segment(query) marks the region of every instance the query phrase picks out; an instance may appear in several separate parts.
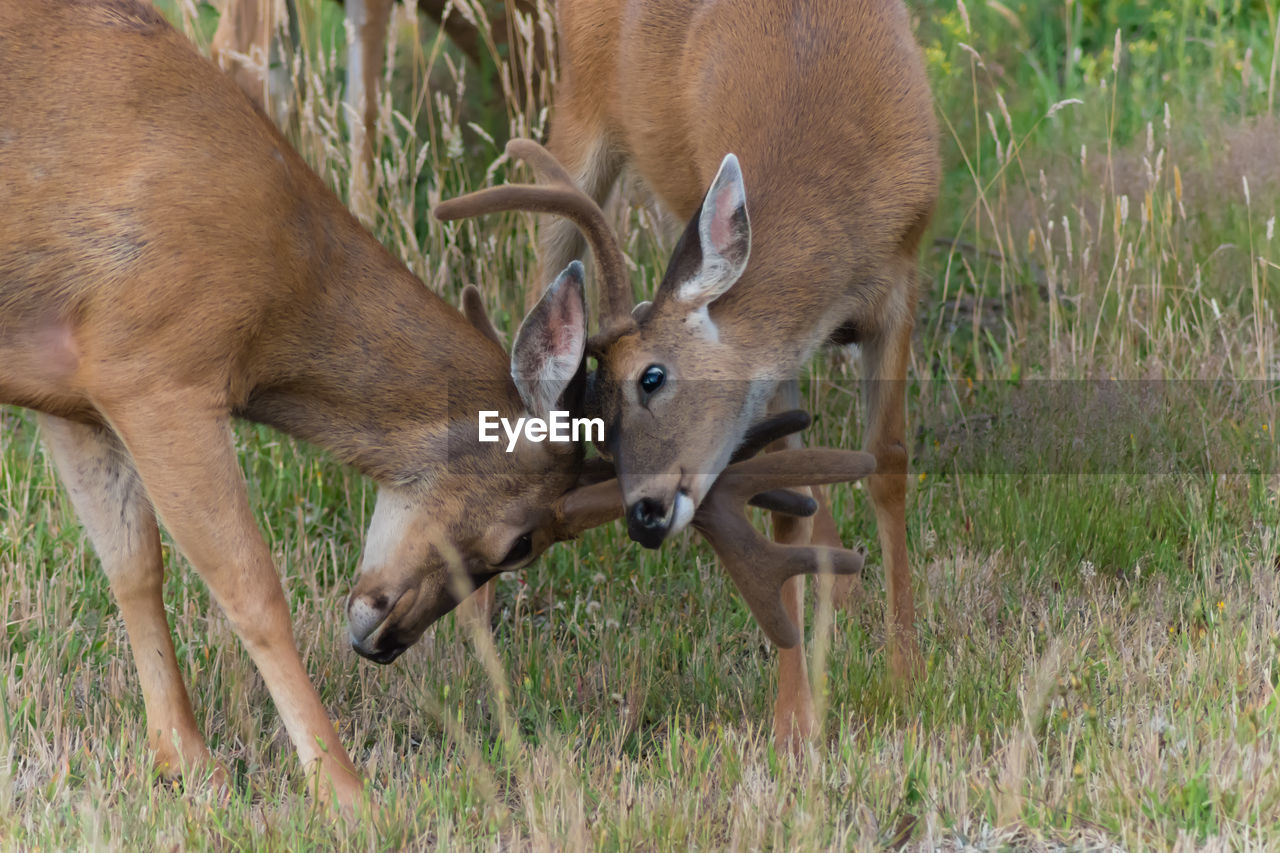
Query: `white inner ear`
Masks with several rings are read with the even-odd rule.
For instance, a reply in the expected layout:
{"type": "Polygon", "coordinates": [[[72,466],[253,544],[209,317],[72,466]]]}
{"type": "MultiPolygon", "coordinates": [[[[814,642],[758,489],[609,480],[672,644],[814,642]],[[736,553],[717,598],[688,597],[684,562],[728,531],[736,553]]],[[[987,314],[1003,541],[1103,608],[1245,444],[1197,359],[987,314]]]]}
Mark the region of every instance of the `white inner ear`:
{"type": "Polygon", "coordinates": [[[572,380],[582,359],[585,346],[585,313],[580,294],[581,266],[576,260],[552,285],[539,303],[521,325],[511,357],[511,374],[521,399],[533,415],[545,419],[572,380]],[[565,276],[569,276],[578,284],[573,284],[565,276]]]}
{"type": "Polygon", "coordinates": [[[559,354],[548,357],[534,376],[517,378],[517,387],[531,414],[542,418],[546,418],[575,374],[581,355],[577,353],[572,355],[559,354]]]}
{"type": "Polygon", "coordinates": [[[739,279],[746,267],[750,249],[750,230],[749,223],[745,237],[747,245],[740,260],[723,254],[723,250],[729,248],[736,238],[733,231],[733,222],[736,211],[745,207],[745,189],[737,159],[733,154],[727,154],[706,196],[699,219],[699,238],[701,246],[702,264],[698,274],[680,285],[677,296],[681,301],[699,304],[709,303],[720,297],[739,279]]]}
{"type": "Polygon", "coordinates": [[[681,284],[677,293],[678,301],[704,306],[719,298],[736,282],[741,272],[734,276],[730,263],[720,255],[709,257],[704,254],[704,262],[699,274],[681,284]]]}
{"type": "MultiPolygon", "coordinates": [[[[514,376],[516,388],[529,416],[546,419],[555,406],[568,380],[561,383],[554,374],[543,372],[533,376],[514,376]]],[[[545,367],[552,366],[549,362],[545,367]]]]}

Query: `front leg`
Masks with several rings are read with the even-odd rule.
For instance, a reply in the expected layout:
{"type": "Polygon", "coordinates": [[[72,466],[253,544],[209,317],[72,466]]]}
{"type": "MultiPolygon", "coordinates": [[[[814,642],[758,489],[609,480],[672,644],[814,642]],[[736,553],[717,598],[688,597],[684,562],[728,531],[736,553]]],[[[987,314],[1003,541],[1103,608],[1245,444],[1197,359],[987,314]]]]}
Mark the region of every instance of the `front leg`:
{"type": "Polygon", "coordinates": [[[306,673],[293,637],[287,604],[269,552],[250,511],[246,487],[233,446],[229,416],[216,395],[186,390],[148,395],[103,408],[133,458],[140,477],[162,522],[207,585],[262,675],[305,768],[324,781],[323,788],[343,807],[352,807],[362,794],[362,780],[337,738],[336,732],[306,673]]]}
{"type": "MultiPolygon", "coordinates": [[[[785,582],[782,588],[783,606],[800,632],[800,640],[792,649],[778,649],[778,690],[774,711],[774,739],[779,748],[795,751],[804,743],[816,735],[818,728],[803,639],[805,622],[804,605],[805,577],[799,574],[785,582]]],[[[813,519],[779,513],[771,513],[774,539],[781,544],[809,545],[814,531],[813,519]]],[[[798,408],[799,396],[798,384],[792,380],[780,388],[770,406],[771,413],[798,408]]],[[[803,443],[798,434],[793,434],[771,445],[770,451],[802,447],[803,443]]]]}
{"type": "MultiPolygon", "coordinates": [[[[907,478],[907,452],[905,442],[905,407],[906,371],[910,348],[911,329],[910,312],[903,316],[890,318],[881,332],[870,337],[864,344],[865,390],[869,418],[863,447],[877,458],[877,472],[867,480],[885,565],[887,648],[891,671],[903,688],[908,687],[923,671],[923,662],[916,642],[914,601],[906,542],[905,501],[907,478]]],[[[914,311],[913,295],[908,303],[914,311]]],[[[914,293],[913,282],[908,290],[914,293]]]]}
{"type": "MultiPolygon", "coordinates": [[[[836,548],[844,548],[831,507],[831,486],[821,486],[813,489],[813,495],[818,503],[818,508],[812,519],[813,523],[812,544],[836,548]]],[[[850,604],[855,582],[861,580],[857,575],[823,575],[817,579],[819,595],[827,597],[835,609],[842,609],[850,604]]]]}
{"type": "Polygon", "coordinates": [[[102,563],[126,627],[143,694],[150,744],[160,776],[175,780],[183,769],[200,775],[211,773],[216,786],[224,783],[224,774],[213,762],[197,724],[177,663],[162,597],[164,568],[156,517],[126,451],[108,430],[42,414],[39,419],[42,436],[78,515],[102,563]]]}

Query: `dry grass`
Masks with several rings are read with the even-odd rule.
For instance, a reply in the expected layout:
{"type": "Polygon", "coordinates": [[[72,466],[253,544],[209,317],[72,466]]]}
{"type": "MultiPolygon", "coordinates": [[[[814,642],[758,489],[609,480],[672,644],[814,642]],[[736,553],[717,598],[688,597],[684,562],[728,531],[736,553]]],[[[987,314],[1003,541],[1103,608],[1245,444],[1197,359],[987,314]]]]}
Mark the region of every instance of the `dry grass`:
{"type": "MultiPolygon", "coordinates": [[[[897,696],[882,661],[883,607],[874,566],[860,600],[838,614],[825,656],[825,736],[796,760],[776,755],[768,740],[773,655],[706,550],[688,539],[651,555],[607,529],[555,550],[522,577],[501,580],[494,642],[468,637],[448,618],[390,669],[360,661],[347,649],[339,615],[372,501],[372,485],[263,428],[239,432],[259,518],[287,589],[307,667],[377,796],[378,810],[346,825],[313,808],[266,690],[200,583],[174,553],[165,596],[199,721],[237,783],[228,803],[199,788],[176,793],[151,781],[142,709],[123,628],[97,564],[23,412],[0,410],[0,610],[7,622],[0,664],[0,846],[9,849],[159,848],[800,849],[1267,849],[1280,845],[1280,716],[1274,688],[1280,675],[1280,475],[1273,455],[1279,362],[1272,220],[1279,195],[1270,118],[1205,120],[1189,101],[1150,116],[1151,132],[1120,140],[1114,116],[1146,109],[1125,99],[1123,67],[1101,72],[1109,87],[1065,92],[1084,104],[1011,111],[1009,79],[981,57],[1001,34],[972,32],[957,20],[931,57],[941,93],[968,74],[967,101],[942,100],[949,187],[929,254],[912,375],[919,477],[908,506],[926,676],[908,696],[897,696]],[[1167,412],[1152,410],[1148,446],[1169,448],[1169,465],[1030,474],[948,464],[928,449],[982,414],[994,437],[1009,441],[1006,390],[1030,379],[1206,380],[1167,412]],[[1205,434],[1233,467],[1195,466],[1178,450],[1205,434]]],[[[411,17],[399,18],[372,177],[353,180],[339,89],[343,50],[333,44],[336,9],[303,2],[306,39],[291,127],[302,153],[426,283],[453,298],[466,282],[479,284],[501,328],[513,330],[533,269],[531,220],[512,215],[440,227],[424,215],[435,200],[508,175],[500,154],[505,135],[542,133],[547,115],[522,112],[508,94],[411,17]]],[[[859,435],[855,369],[838,356],[819,358],[806,385],[821,440],[854,447],[859,435]]],[[[643,287],[656,281],[664,249],[651,208],[622,199],[617,218],[643,287]]],[[[874,542],[874,524],[858,489],[835,494],[846,541],[874,542]]],[[[188,2],[174,16],[207,39],[209,16],[188,2]]]]}

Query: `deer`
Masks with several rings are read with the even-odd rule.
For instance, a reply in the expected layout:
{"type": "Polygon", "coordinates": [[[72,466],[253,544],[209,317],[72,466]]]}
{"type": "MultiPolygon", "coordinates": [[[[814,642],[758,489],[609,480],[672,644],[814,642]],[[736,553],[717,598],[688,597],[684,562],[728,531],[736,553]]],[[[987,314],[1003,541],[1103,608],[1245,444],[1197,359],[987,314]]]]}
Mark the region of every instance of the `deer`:
{"type": "MultiPolygon", "coordinates": [[[[233,442],[233,419],[261,423],[323,449],[376,482],[377,495],[347,612],[349,640],[358,653],[387,662],[480,581],[527,565],[551,544],[623,513],[618,483],[590,472],[581,446],[522,441],[513,453],[479,441],[476,410],[489,408],[510,416],[570,405],[583,388],[586,315],[582,265],[570,262],[524,319],[508,354],[473,288],[464,291],[462,313],[446,303],[365,230],[254,103],[143,0],[13,0],[0,9],[0,307],[0,403],[34,410],[45,445],[99,559],[123,618],[143,697],[149,745],[160,777],[226,784],[196,722],[176,657],[161,592],[165,573],[160,524],[206,585],[263,679],[306,773],[330,802],[350,812],[364,796],[364,782],[338,736],[295,644],[289,610],[268,548],[257,528],[233,442]]],[[[750,458],[726,467],[724,497],[711,496],[698,523],[764,594],[776,594],[794,571],[858,571],[857,552],[810,548],[767,550],[743,514],[744,494],[775,509],[810,512],[803,495],[772,491],[798,481],[792,468],[813,470],[814,482],[863,477],[874,465],[860,453],[812,450],[786,466],[750,458]]],[[[784,418],[747,437],[756,442],[800,428],[784,418]]]]}
{"type": "MultiPolygon", "coordinates": [[[[888,660],[896,681],[906,686],[921,668],[906,540],[905,384],[918,286],[918,250],[939,194],[940,160],[930,89],[905,5],[899,0],[561,0],[557,5],[560,71],[547,147],[583,192],[602,202],[624,169],[639,175],[667,212],[686,223],[652,301],[633,308],[628,277],[602,277],[602,285],[619,289],[588,348],[597,361],[591,406],[607,421],[606,455],[614,460],[625,501],[629,536],[644,546],[655,547],[687,525],[749,426],[795,397],[794,377],[820,345],[858,345],[864,376],[865,448],[878,462],[867,482],[884,563],[888,660]]],[[[780,742],[799,742],[815,733],[813,708],[801,644],[781,651],[773,733],[780,742]]],[[[540,271],[583,255],[583,237],[557,219],[539,229],[540,271]]],[[[774,530],[779,541],[839,543],[834,522],[825,506],[814,519],[780,518],[774,530]]],[[[804,579],[797,577],[783,591],[791,618],[801,626],[804,579]]]]}

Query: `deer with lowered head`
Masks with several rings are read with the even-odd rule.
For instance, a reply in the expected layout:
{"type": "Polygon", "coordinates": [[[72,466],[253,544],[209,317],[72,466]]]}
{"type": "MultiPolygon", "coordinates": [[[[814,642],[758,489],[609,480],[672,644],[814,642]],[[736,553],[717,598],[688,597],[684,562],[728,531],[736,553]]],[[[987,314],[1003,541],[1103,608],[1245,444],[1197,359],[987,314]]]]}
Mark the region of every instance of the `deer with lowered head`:
{"type": "MultiPolygon", "coordinates": [[[[905,380],[917,293],[917,253],[938,194],[940,168],[935,117],[922,59],[902,0],[560,0],[557,6],[561,71],[547,146],[582,190],[601,201],[625,167],[639,174],[668,211],[687,223],[652,302],[628,314],[631,287],[625,276],[611,283],[625,293],[603,303],[612,309],[589,346],[598,359],[593,399],[607,426],[606,452],[615,463],[631,538],[653,548],[688,523],[746,431],[786,396],[800,367],[823,343],[858,344],[864,371],[865,446],[878,464],[868,483],[884,561],[888,657],[894,675],[907,682],[920,667],[906,539],[905,380]]],[[[808,736],[815,726],[802,646],[782,651],[774,734],[785,742],[808,736]]],[[[561,221],[542,228],[542,268],[557,269],[583,249],[581,237],[561,221]]],[[[839,542],[825,508],[816,520],[783,520],[774,531],[781,540],[839,542]]],[[[802,577],[785,587],[788,612],[801,626],[802,577]]]]}
{"type": "MultiPolygon", "coordinates": [[[[617,482],[584,479],[581,447],[522,441],[513,451],[478,441],[477,410],[490,409],[510,418],[570,405],[581,384],[586,317],[580,264],[569,264],[525,319],[508,356],[471,289],[464,293],[465,317],[434,294],[358,223],[243,93],[141,0],[9,0],[0,9],[0,402],[35,410],[49,452],[105,569],[127,631],[143,693],[150,744],[161,773],[221,776],[200,732],[176,661],[162,594],[161,522],[208,587],[261,674],[301,760],[335,802],[349,807],[363,787],[304,668],[269,549],[256,526],[232,438],[232,418],[254,420],[327,449],[377,482],[378,494],[361,561],[361,577],[347,604],[351,642],[366,657],[391,661],[475,583],[527,564],[552,543],[622,513],[617,482]]],[[[811,482],[763,458],[731,465],[698,522],[721,553],[776,593],[788,574],[834,563],[838,572],[858,569],[859,554],[815,549],[766,550],[758,535],[744,536],[740,502],[778,487],[811,482]],[[762,555],[772,574],[749,565],[762,555]]],[[[871,468],[859,454],[810,450],[791,459],[819,482],[858,478],[871,468]]],[[[773,497],[794,510],[796,497],[773,497]]]]}

